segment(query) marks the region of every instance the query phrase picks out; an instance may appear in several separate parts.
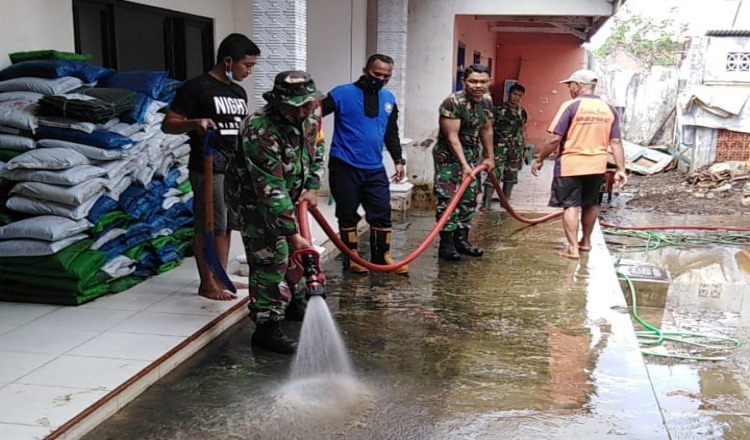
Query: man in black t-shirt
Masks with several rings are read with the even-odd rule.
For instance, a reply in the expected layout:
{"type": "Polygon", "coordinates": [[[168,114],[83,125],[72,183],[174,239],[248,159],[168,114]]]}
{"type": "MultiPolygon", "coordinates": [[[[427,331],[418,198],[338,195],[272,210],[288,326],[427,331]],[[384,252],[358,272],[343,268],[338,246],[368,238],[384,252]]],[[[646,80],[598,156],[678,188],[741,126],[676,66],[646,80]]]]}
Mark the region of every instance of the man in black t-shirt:
{"type": "Polygon", "coordinates": [[[216,65],[209,71],[188,81],[179,88],[161,128],[165,133],[176,134],[188,133],[190,140],[191,150],[189,162],[190,179],[194,194],[194,224],[195,228],[194,251],[201,281],[198,293],[207,298],[217,300],[234,300],[236,296],[223,290],[211,274],[203,253],[205,220],[203,165],[203,145],[206,133],[212,127],[215,131],[213,164],[214,236],[214,250],[226,271],[231,234],[224,194],[224,172],[233,150],[238,148],[239,125],[249,113],[246,92],[238,83],[251,74],[260,53],[259,48],[246,36],[239,34],[230,34],[219,45],[216,65]]]}

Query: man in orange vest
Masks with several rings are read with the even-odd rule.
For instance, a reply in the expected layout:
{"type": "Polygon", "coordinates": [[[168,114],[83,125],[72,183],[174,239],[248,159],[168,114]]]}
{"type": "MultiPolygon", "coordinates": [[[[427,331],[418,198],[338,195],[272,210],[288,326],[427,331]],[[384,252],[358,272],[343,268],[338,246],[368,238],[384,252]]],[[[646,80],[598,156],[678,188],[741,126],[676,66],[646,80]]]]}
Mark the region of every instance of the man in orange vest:
{"type": "Polygon", "coordinates": [[[599,195],[607,165],[607,148],[611,147],[617,168],[614,179],[620,189],[627,183],[624,154],[621,139],[620,121],[618,112],[594,93],[598,79],[596,73],[582,68],[560,83],[567,85],[572,99],[562,104],[548,129],[553,137],[542,149],[531,167],[532,174],[537,177],[545,159],[552,151],[557,151],[549,206],[564,208],[563,225],[568,247],[559,254],[565,258],[578,259],[580,251],[589,251],[591,247],[591,236],[598,214],[599,195]],[[578,241],[579,211],[581,219],[582,238],[578,241]]]}

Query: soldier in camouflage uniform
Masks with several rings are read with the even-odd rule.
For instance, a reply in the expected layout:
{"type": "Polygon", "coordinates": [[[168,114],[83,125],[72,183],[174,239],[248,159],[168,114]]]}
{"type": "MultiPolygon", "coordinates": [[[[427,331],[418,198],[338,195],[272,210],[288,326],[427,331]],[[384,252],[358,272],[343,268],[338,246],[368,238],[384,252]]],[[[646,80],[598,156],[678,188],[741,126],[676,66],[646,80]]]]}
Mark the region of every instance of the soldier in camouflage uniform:
{"type": "MultiPolygon", "coordinates": [[[[494,172],[495,177],[502,183],[502,189],[506,199],[510,199],[513,186],[518,182],[518,172],[522,167],[525,152],[524,147],[525,140],[524,127],[527,121],[527,114],[524,108],[520,106],[520,102],[525,92],[525,88],[517,83],[509,88],[509,96],[507,101],[493,108],[494,120],[494,154],[496,166],[494,172]]],[[[490,209],[494,189],[488,178],[485,184],[483,206],[490,209]]]]}
{"type": "MultiPolygon", "coordinates": [[[[487,93],[491,79],[489,69],[481,65],[475,64],[466,68],[463,81],[464,89],[447,97],[439,107],[440,129],[437,142],[433,150],[435,173],[434,192],[437,199],[436,220],[442,216],[465,176],[470,174],[473,168],[482,163],[494,168],[492,140],[492,102],[487,93]]],[[[457,262],[462,254],[470,256],[482,256],[484,251],[469,244],[468,237],[470,225],[475,213],[480,186],[479,181],[475,179],[463,195],[459,204],[440,233],[439,258],[457,262]]]]}
{"type": "Polygon", "coordinates": [[[285,71],[276,76],[273,90],[262,95],[268,104],[244,121],[241,130],[241,147],[232,159],[227,175],[227,196],[229,208],[238,220],[250,269],[249,281],[251,318],[257,323],[252,340],[253,345],[281,353],[294,353],[298,344],[283,333],[279,325],[286,315],[287,319],[302,319],[304,312],[301,294],[297,286],[302,274],[289,260],[292,251],[311,247],[310,243],[299,234],[295,204],[305,199],[314,207],[317,203],[317,191],[320,187],[323,172],[325,145],[318,141],[319,118],[314,112],[324,95],[318,91],[312,77],[304,71],[285,71]],[[289,315],[292,308],[296,309],[293,318],[289,315]]]}

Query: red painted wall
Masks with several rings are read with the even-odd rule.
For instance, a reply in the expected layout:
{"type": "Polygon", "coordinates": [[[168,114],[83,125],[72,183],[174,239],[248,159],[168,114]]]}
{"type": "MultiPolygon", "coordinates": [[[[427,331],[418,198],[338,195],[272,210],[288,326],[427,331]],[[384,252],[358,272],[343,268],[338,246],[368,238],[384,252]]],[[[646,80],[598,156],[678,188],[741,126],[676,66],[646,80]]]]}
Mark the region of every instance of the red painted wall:
{"type": "Polygon", "coordinates": [[[579,46],[580,40],[571,35],[561,34],[540,34],[496,33],[496,63],[492,93],[494,102],[501,102],[503,95],[503,84],[506,79],[515,79],[527,89],[522,104],[526,108],[529,118],[527,125],[527,143],[541,146],[549,137],[546,130],[561,104],[570,98],[566,85],[558,83],[570,75],[572,71],[585,67],[585,50],[579,46]]]}
{"type": "MultiPolygon", "coordinates": [[[[549,135],[546,130],[561,104],[570,98],[566,85],[558,83],[572,72],[585,66],[585,50],[578,45],[582,42],[573,35],[560,34],[505,33],[489,32],[488,27],[502,23],[475,20],[473,16],[456,15],[455,20],[453,55],[453,77],[455,82],[456,74],[456,59],[459,42],[466,45],[466,65],[471,65],[474,49],[481,52],[481,63],[487,66],[489,57],[493,58],[493,84],[491,91],[495,103],[502,102],[503,86],[506,79],[515,79],[527,89],[522,104],[526,108],[529,118],[527,125],[527,143],[540,146],[549,139],[549,135]]],[[[506,24],[518,27],[529,26],[524,23],[506,24]]]]}
{"type": "Polygon", "coordinates": [[[466,50],[465,67],[471,65],[473,61],[474,50],[479,51],[481,57],[480,64],[487,66],[489,57],[493,59],[493,71],[497,64],[495,46],[495,33],[488,30],[488,21],[476,21],[473,16],[457,15],[455,19],[453,55],[453,78],[455,83],[457,68],[456,60],[459,43],[464,43],[466,50]]]}

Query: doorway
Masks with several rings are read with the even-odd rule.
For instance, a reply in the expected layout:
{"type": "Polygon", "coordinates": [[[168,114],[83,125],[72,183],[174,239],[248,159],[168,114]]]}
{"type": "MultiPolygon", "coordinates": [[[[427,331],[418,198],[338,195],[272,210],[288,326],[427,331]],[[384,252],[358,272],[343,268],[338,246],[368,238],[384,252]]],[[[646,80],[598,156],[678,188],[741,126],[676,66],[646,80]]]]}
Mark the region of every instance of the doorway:
{"type": "Polygon", "coordinates": [[[456,65],[457,68],[456,73],[456,78],[454,86],[454,91],[457,92],[463,90],[463,85],[462,81],[464,73],[465,62],[466,48],[465,44],[459,41],[458,45],[456,65]]]}

